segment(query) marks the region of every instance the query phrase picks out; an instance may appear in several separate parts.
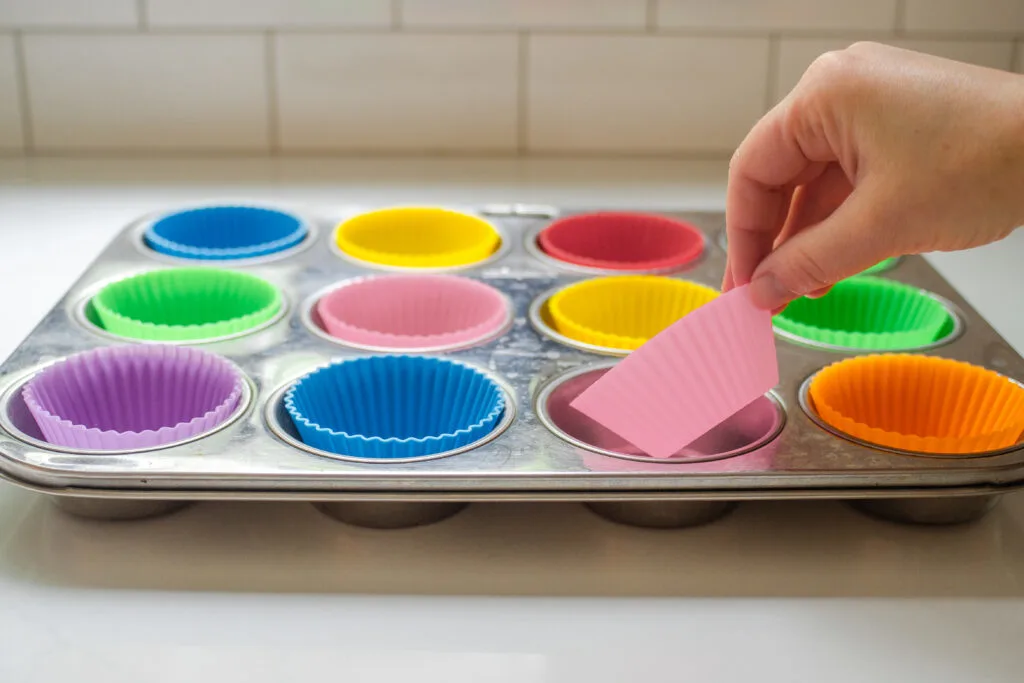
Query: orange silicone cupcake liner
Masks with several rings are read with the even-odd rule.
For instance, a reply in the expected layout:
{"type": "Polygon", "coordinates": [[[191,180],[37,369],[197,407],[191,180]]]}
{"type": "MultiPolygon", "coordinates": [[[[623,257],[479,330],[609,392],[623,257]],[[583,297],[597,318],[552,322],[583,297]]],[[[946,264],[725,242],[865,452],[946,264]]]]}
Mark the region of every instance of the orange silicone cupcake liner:
{"type": "Polygon", "coordinates": [[[903,354],[884,354],[858,357],[834,363],[818,373],[810,382],[809,395],[814,408],[823,421],[839,431],[869,443],[899,450],[935,454],[970,454],[987,452],[1015,446],[1024,434],[1024,387],[998,373],[967,363],[944,358],[903,354]]]}

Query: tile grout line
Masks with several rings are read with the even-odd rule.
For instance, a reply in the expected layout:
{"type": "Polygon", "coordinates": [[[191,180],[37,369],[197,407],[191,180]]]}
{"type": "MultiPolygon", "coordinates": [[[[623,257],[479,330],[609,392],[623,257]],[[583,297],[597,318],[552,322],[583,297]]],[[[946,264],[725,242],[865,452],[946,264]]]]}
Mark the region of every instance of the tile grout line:
{"type": "Polygon", "coordinates": [[[15,54],[16,70],[16,85],[19,98],[19,113],[21,120],[23,149],[26,154],[32,154],[35,150],[35,137],[33,125],[27,71],[27,67],[22,32],[16,30],[13,34],[13,45],[15,54]]]}
{"type": "Polygon", "coordinates": [[[403,28],[402,15],[402,9],[401,0],[391,0],[390,5],[391,22],[390,26],[392,31],[398,31],[403,28]]]}
{"type": "Polygon", "coordinates": [[[773,33],[768,36],[768,47],[765,102],[764,111],[768,112],[775,106],[775,97],[778,86],[780,67],[780,45],[781,41],[778,34],[773,33]]]}
{"type": "MultiPolygon", "coordinates": [[[[773,35],[789,39],[844,39],[854,35],[874,39],[892,38],[897,33],[893,30],[865,29],[813,29],[783,28],[772,31],[757,29],[691,28],[659,28],[657,36],[681,38],[744,39],[766,38],[773,35]]],[[[84,26],[54,25],[43,27],[26,26],[17,28],[26,36],[92,36],[137,35],[140,31],[139,26],[84,26]]],[[[955,42],[1008,42],[1024,37],[1018,32],[978,31],[973,32],[930,30],[902,32],[902,37],[924,40],[955,42]]],[[[193,26],[168,26],[147,24],[147,32],[158,35],[175,36],[189,36],[262,35],[267,28],[243,25],[193,26]]],[[[278,35],[315,36],[342,36],[355,35],[380,36],[395,32],[394,26],[310,26],[288,25],[273,28],[278,35]]],[[[468,35],[481,37],[516,36],[521,30],[507,27],[472,26],[408,26],[403,23],[400,28],[405,34],[426,36],[461,36],[468,35]]],[[[560,37],[586,37],[651,36],[644,27],[615,29],[599,28],[566,28],[534,27],[529,30],[532,35],[560,37]]],[[[0,31],[11,32],[15,27],[0,26],[0,31]]]]}
{"type": "Polygon", "coordinates": [[[276,70],[276,37],[272,31],[265,31],[264,36],[264,58],[267,105],[267,138],[270,155],[277,155],[280,151],[280,130],[278,100],[278,86],[276,70]]]}
{"type": "Polygon", "coordinates": [[[136,7],[138,24],[138,28],[142,31],[149,31],[149,21],[146,0],[136,0],[136,7]]]}
{"type": "Polygon", "coordinates": [[[657,32],[657,4],[658,0],[648,0],[646,7],[646,26],[647,32],[652,33],[657,32]]]}
{"type": "Polygon", "coordinates": [[[903,36],[906,32],[906,0],[896,0],[895,8],[894,27],[894,33],[898,36],[903,36]]]}
{"type": "Polygon", "coordinates": [[[528,150],[528,131],[529,127],[528,112],[528,82],[529,60],[529,34],[524,31],[519,33],[517,41],[518,45],[517,76],[517,122],[516,131],[517,153],[524,156],[528,150]]]}
{"type": "MultiPolygon", "coordinates": [[[[478,147],[454,150],[442,148],[414,147],[388,150],[344,146],[325,149],[318,147],[300,147],[283,151],[278,157],[289,159],[336,159],[355,160],[378,159],[472,159],[487,158],[512,160],[522,158],[516,150],[505,147],[478,147]]],[[[190,146],[175,148],[141,146],[137,147],[103,146],[84,148],[68,148],[59,146],[39,147],[35,156],[57,159],[94,159],[99,155],[117,159],[187,159],[192,158],[215,159],[229,158],[246,159],[268,157],[264,149],[208,146],[190,146]]],[[[726,162],[732,157],[735,147],[725,148],[696,148],[666,152],[629,152],[618,149],[605,148],[573,149],[558,148],[533,152],[529,156],[536,159],[594,160],[613,159],[640,161],[660,160],[665,161],[703,161],[726,162]]],[[[1,152],[0,158],[22,158],[24,154],[1,152]]]]}

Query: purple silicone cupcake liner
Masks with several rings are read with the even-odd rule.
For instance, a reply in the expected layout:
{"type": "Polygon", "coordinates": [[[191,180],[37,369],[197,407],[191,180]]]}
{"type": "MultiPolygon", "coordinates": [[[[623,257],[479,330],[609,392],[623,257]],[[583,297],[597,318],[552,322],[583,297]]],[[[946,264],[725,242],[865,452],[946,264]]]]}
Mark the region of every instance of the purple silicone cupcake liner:
{"type": "Polygon", "coordinates": [[[194,348],[169,345],[140,345],[101,348],[72,356],[46,368],[27,383],[23,391],[24,400],[47,442],[64,447],[110,451],[147,449],[185,440],[205,433],[224,423],[238,407],[243,391],[243,378],[231,363],[217,355],[194,348]]]}

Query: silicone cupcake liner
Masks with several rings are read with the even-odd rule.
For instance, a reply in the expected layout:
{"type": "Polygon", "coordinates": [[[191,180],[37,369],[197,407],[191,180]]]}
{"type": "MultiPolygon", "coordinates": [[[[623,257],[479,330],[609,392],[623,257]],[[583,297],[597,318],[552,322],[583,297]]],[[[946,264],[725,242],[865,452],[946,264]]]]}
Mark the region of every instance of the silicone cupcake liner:
{"type": "MultiPolygon", "coordinates": [[[[777,432],[782,422],[782,413],[771,399],[762,396],[696,440],[672,454],[668,460],[696,462],[718,458],[728,458],[760,444],[777,432]]],[[[644,452],[615,433],[570,405],[574,400],[608,372],[610,368],[597,368],[570,378],[558,385],[548,396],[543,408],[552,424],[570,437],[599,450],[632,458],[640,458],[660,464],[667,463],[664,459],[653,460],[644,452]]],[[[616,468],[615,464],[608,464],[607,468],[616,468]]],[[[628,470],[634,463],[623,466],[628,470]]]]}
{"type": "Polygon", "coordinates": [[[153,341],[190,341],[227,336],[248,331],[273,318],[282,306],[281,296],[276,287],[261,279],[243,272],[209,268],[179,268],[153,271],[120,280],[105,287],[92,299],[92,306],[101,327],[116,335],[128,338],[153,341]]]}
{"type": "Polygon", "coordinates": [[[810,383],[809,396],[814,409],[825,422],[839,431],[866,442],[899,450],[938,454],[962,454],[979,453],[1014,446],[1024,433],[1024,388],[995,372],[963,362],[936,357],[901,354],[885,354],[859,357],[834,363],[817,374],[810,383]]]}
{"type": "Polygon", "coordinates": [[[573,401],[572,406],[652,457],[667,458],[699,439],[772,389],[779,382],[779,372],[769,312],[754,307],[746,286],[734,289],[683,318],[617,364],[573,401]]]}
{"type": "Polygon", "coordinates": [[[504,392],[495,382],[479,371],[463,364],[441,358],[408,356],[372,356],[337,362],[319,369],[299,379],[285,394],[285,406],[303,442],[315,448],[333,453],[365,458],[402,459],[437,454],[466,446],[482,438],[495,428],[505,409],[504,392]]]}
{"type": "Polygon", "coordinates": [[[157,252],[181,258],[205,260],[228,260],[252,258],[274,254],[290,248],[302,242],[308,233],[307,225],[291,214],[263,208],[244,206],[211,206],[174,213],[159,219],[147,227],[144,238],[146,244],[157,252]]]}
{"type": "Polygon", "coordinates": [[[703,237],[698,229],[684,222],[651,214],[616,212],[602,212],[567,217],[554,222],[538,234],[538,243],[543,252],[554,258],[572,264],[598,269],[643,271],[665,270],[682,267],[700,256],[703,250],[703,237]]]}
{"type": "Polygon", "coordinates": [[[66,447],[95,450],[127,450],[151,448],[191,438],[213,429],[227,420],[238,406],[243,388],[243,379],[230,363],[216,355],[193,348],[157,345],[105,347],[72,356],[45,369],[30,380],[23,390],[23,399],[47,442],[66,447]]]}
{"type": "Polygon", "coordinates": [[[492,287],[471,279],[448,275],[427,275],[409,274],[371,277],[341,286],[320,299],[316,306],[322,325],[330,335],[342,341],[358,345],[392,349],[451,347],[479,340],[500,330],[508,317],[508,308],[504,296],[492,287]]]}
{"type": "Polygon", "coordinates": [[[387,266],[410,268],[439,268],[463,266],[484,261],[496,252],[501,244],[501,237],[489,223],[477,217],[454,211],[437,208],[410,208],[383,209],[359,215],[339,224],[336,235],[336,244],[342,252],[360,260],[387,266]]]}
{"type": "Polygon", "coordinates": [[[802,298],[793,302],[780,314],[774,317],[775,328],[800,338],[839,347],[872,350],[900,350],[928,345],[937,339],[950,320],[950,313],[939,301],[917,288],[893,281],[869,276],[860,276],[839,282],[824,296],[816,299],[802,298]]]}
{"type": "Polygon", "coordinates": [[[875,274],[888,270],[894,266],[898,262],[898,257],[890,257],[861,272],[862,275],[875,274]]]}
{"type": "Polygon", "coordinates": [[[681,318],[720,295],[712,288],[691,282],[664,277],[663,276],[615,276],[586,280],[570,286],[554,294],[548,302],[548,311],[553,325],[558,332],[577,341],[607,348],[633,350],[681,318]]]}

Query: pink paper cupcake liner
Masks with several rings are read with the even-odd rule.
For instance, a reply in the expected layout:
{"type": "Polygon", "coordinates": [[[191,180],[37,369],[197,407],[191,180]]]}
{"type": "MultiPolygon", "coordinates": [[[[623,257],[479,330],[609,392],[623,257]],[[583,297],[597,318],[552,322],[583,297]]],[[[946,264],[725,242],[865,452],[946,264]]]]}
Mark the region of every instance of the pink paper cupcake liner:
{"type": "Polygon", "coordinates": [[[232,364],[221,357],[195,348],[166,345],[142,345],[138,346],[104,347],[69,357],[45,369],[30,380],[23,389],[23,399],[47,442],[60,446],[90,450],[131,450],[151,448],[191,438],[213,429],[227,420],[238,406],[243,390],[243,380],[232,364]]]}
{"type": "Polygon", "coordinates": [[[508,307],[504,296],[494,288],[474,280],[453,275],[411,274],[369,277],[341,286],[320,299],[316,306],[316,312],[326,332],[340,341],[355,345],[389,349],[418,349],[461,346],[484,339],[500,330],[508,318],[508,307]]]}

